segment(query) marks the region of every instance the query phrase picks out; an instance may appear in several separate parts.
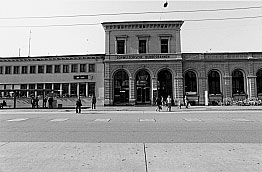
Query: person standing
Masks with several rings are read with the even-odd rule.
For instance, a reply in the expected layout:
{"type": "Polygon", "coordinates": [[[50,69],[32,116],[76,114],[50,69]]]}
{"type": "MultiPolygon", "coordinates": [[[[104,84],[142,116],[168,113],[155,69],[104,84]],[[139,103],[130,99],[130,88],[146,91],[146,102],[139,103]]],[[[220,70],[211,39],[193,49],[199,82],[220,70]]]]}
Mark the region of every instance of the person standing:
{"type": "Polygon", "coordinates": [[[169,94],[166,101],[167,101],[167,111],[171,112],[172,99],[171,98],[169,94]]]}
{"type": "Polygon", "coordinates": [[[49,97],[48,101],[49,105],[49,108],[53,108],[53,97],[49,97]]]}
{"type": "Polygon", "coordinates": [[[39,108],[39,98],[37,96],[35,99],[35,104],[36,108],[39,108]]]}
{"type": "Polygon", "coordinates": [[[92,95],[91,102],[92,100],[92,109],[96,109],[96,99],[95,95],[92,95]]]}
{"type": "Polygon", "coordinates": [[[81,105],[82,107],[81,99],[79,97],[76,102],[76,113],[81,113],[81,105]]]}
{"type": "Polygon", "coordinates": [[[44,105],[43,103],[43,105],[44,107],[42,108],[46,108],[47,99],[46,96],[43,100],[44,105]]]}
{"type": "Polygon", "coordinates": [[[157,105],[156,111],[159,111],[159,113],[162,108],[162,102],[160,97],[158,97],[156,101],[156,105],[157,105]]]}
{"type": "Polygon", "coordinates": [[[185,102],[185,107],[188,108],[188,99],[186,95],[185,96],[184,100],[185,102]]]}
{"type": "Polygon", "coordinates": [[[35,98],[33,97],[31,97],[31,102],[32,108],[35,108],[35,98]]]}

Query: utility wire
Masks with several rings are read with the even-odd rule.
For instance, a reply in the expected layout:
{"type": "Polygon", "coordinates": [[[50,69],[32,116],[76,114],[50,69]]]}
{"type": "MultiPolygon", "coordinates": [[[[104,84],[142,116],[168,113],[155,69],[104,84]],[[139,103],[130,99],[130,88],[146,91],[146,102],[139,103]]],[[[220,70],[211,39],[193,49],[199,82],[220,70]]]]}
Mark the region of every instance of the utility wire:
{"type": "MultiPolygon", "coordinates": [[[[7,26],[1,26],[0,24],[0,28],[16,28],[35,27],[39,27],[37,28],[44,27],[65,27],[82,26],[88,26],[97,25],[101,25],[101,23],[79,23],[77,24],[66,24],[44,25],[17,25],[11,26],[13,25],[7,26]]],[[[182,21],[189,22],[194,22],[211,21],[218,21],[233,20],[250,19],[262,18],[262,14],[261,16],[254,16],[238,17],[222,18],[214,18],[200,19],[184,20],[182,21]]]]}
{"type": "Polygon", "coordinates": [[[127,15],[136,15],[147,14],[172,13],[186,13],[203,12],[207,12],[224,11],[228,11],[243,10],[254,9],[258,9],[262,8],[262,6],[250,6],[252,7],[248,7],[230,8],[226,8],[212,9],[208,9],[190,10],[183,10],[165,11],[155,11],[149,12],[151,11],[145,12],[132,12],[114,13],[107,13],[93,14],[89,14],[71,15],[66,15],[48,16],[34,16],[16,17],[4,17],[0,18],[0,20],[7,20],[26,19],[43,19],[62,18],[67,18],[86,17],[93,17],[104,16],[108,16],[127,15]]]}

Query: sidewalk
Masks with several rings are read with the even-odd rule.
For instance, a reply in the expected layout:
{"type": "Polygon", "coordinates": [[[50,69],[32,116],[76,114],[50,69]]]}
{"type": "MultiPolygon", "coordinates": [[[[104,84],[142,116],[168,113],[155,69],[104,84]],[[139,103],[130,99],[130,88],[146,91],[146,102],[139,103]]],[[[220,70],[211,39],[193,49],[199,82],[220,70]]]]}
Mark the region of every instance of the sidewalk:
{"type": "MultiPolygon", "coordinates": [[[[199,111],[262,111],[262,106],[192,106],[187,109],[183,106],[180,110],[177,106],[173,106],[172,108],[172,112],[177,112],[192,111],[190,112],[199,111]]],[[[151,113],[155,112],[156,106],[98,106],[97,109],[93,110],[89,107],[83,107],[82,110],[83,112],[87,111],[92,111],[108,113],[121,112],[138,112],[151,113]]],[[[65,108],[57,109],[41,109],[43,108],[33,109],[28,108],[22,109],[14,109],[10,108],[0,109],[0,113],[3,112],[73,112],[75,111],[73,107],[67,107],[69,108],[63,107],[65,108]]],[[[164,112],[166,111],[166,107],[164,107],[162,111],[164,112]]]]}

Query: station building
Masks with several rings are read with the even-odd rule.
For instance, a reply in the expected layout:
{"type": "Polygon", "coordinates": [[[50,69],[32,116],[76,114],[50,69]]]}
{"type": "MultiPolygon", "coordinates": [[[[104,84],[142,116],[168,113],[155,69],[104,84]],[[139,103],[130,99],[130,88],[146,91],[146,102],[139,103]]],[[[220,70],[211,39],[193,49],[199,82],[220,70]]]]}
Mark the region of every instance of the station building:
{"type": "Polygon", "coordinates": [[[64,106],[74,106],[75,99],[80,96],[85,104],[89,105],[91,95],[96,95],[98,101],[98,105],[126,105],[145,104],[149,105],[154,104],[156,97],[161,96],[165,98],[169,95],[173,98],[174,102],[183,101],[183,96],[187,96],[192,105],[198,105],[213,104],[221,102],[225,99],[238,99],[255,98],[262,99],[262,52],[190,53],[181,53],[181,46],[180,31],[184,21],[134,21],[130,22],[109,22],[101,23],[105,31],[105,54],[77,55],[61,56],[27,57],[0,58],[0,88],[1,92],[0,96],[3,100],[12,97],[9,89],[22,90],[17,95],[17,100],[25,103],[25,99],[30,99],[30,96],[42,96],[41,89],[53,89],[46,94],[55,96],[58,103],[64,106]]]}

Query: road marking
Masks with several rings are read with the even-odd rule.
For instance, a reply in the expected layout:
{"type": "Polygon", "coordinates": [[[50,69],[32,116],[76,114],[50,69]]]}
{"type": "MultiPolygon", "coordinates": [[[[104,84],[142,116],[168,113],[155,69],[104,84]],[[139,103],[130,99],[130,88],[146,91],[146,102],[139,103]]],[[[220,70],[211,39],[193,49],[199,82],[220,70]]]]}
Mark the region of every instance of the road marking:
{"type": "Polygon", "coordinates": [[[93,121],[98,122],[108,122],[112,119],[96,119],[93,121]]]}
{"type": "Polygon", "coordinates": [[[58,119],[49,120],[52,122],[62,122],[68,120],[70,118],[56,118],[58,119]]]}
{"type": "Polygon", "coordinates": [[[190,122],[202,122],[202,120],[201,119],[193,118],[184,118],[185,121],[190,122]]]}
{"type": "Polygon", "coordinates": [[[154,119],[139,119],[139,122],[156,122],[156,120],[154,119]]]}
{"type": "Polygon", "coordinates": [[[14,119],[11,119],[6,121],[12,122],[16,122],[23,121],[28,119],[30,118],[18,118],[14,119]]]}
{"type": "Polygon", "coordinates": [[[246,119],[242,118],[238,118],[236,119],[232,119],[233,121],[240,122],[251,122],[253,121],[246,119]]]}

